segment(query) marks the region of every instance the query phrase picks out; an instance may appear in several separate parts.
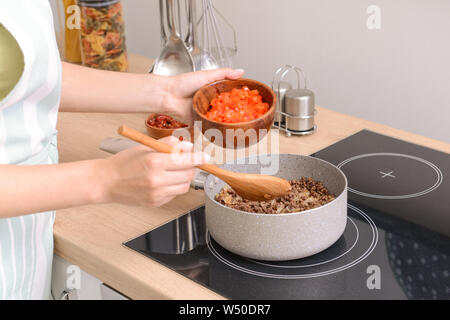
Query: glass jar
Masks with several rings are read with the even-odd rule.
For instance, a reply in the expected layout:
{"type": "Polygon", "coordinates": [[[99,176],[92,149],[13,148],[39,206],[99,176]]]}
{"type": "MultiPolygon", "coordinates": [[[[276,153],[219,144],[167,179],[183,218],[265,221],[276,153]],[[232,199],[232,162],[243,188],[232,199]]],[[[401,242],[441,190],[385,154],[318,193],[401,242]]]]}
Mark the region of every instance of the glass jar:
{"type": "Polygon", "coordinates": [[[58,47],[60,51],[60,55],[62,60],[67,62],[79,64],[82,62],[80,40],[80,10],[77,4],[77,0],[50,0],[50,4],[53,11],[55,22],[55,31],[58,47]]]}
{"type": "Polygon", "coordinates": [[[81,10],[81,37],[82,59],[83,65],[94,68],[115,71],[127,71],[128,63],[126,48],[124,23],[122,6],[120,0],[79,0],[78,4],[81,10]]]}

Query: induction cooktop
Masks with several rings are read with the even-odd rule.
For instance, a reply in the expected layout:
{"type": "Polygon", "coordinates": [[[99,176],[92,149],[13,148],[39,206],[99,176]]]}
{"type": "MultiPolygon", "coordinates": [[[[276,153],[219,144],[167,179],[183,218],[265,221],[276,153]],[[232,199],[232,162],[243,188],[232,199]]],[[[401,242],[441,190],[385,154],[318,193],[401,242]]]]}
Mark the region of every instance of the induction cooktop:
{"type": "Polygon", "coordinates": [[[235,299],[450,299],[450,155],[369,131],[363,130],[312,155],[335,164],[346,174],[349,184],[348,220],[345,231],[339,240],[326,250],[310,257],[291,261],[275,262],[254,260],[238,256],[221,247],[206,231],[204,207],[200,207],[168,223],[125,243],[129,247],[228,298],[235,299]]]}

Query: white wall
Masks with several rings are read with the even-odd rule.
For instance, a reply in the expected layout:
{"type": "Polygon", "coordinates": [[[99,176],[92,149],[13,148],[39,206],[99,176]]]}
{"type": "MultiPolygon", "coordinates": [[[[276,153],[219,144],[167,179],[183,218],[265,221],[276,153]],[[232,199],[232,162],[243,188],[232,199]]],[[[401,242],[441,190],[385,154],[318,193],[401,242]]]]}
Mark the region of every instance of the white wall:
{"type": "MultiPolygon", "coordinates": [[[[277,67],[286,64],[292,64],[301,67],[307,72],[312,90],[316,93],[318,105],[444,141],[450,142],[450,0],[237,0],[214,0],[216,6],[236,28],[238,35],[238,55],[234,58],[235,66],[246,70],[247,76],[269,83],[277,67]],[[370,30],[366,27],[367,7],[373,4],[381,7],[381,30],[370,30]]],[[[122,0],[124,7],[129,51],[156,58],[160,51],[159,9],[157,0],[122,0]]]]}

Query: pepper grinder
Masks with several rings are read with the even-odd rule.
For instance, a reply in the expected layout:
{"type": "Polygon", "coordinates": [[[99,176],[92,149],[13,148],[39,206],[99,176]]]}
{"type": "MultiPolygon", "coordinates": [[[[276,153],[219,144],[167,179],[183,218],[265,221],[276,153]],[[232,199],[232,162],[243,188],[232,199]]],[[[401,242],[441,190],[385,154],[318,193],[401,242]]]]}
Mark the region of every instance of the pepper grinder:
{"type": "Polygon", "coordinates": [[[274,91],[277,96],[276,110],[275,117],[274,121],[275,125],[283,125],[285,122],[285,118],[281,112],[285,112],[284,96],[285,96],[286,91],[292,89],[292,85],[288,82],[284,81],[281,81],[277,87],[273,88],[274,91]]]}

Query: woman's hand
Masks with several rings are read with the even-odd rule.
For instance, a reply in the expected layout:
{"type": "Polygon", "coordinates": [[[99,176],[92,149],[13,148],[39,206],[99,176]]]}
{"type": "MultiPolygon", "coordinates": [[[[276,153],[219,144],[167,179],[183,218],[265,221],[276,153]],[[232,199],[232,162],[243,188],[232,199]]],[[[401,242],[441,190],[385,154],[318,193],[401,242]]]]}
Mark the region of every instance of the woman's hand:
{"type": "Polygon", "coordinates": [[[159,206],[168,202],[177,195],[187,192],[194,173],[194,166],[201,164],[209,157],[203,153],[191,153],[192,145],[185,142],[181,143],[176,139],[171,137],[163,140],[167,143],[181,147],[183,152],[176,154],[161,154],[143,146],[136,147],[119,153],[109,158],[73,162],[51,165],[22,166],[12,165],[0,165],[0,204],[5,204],[0,206],[0,218],[13,217],[38,212],[42,212],[98,203],[115,202],[148,207],[159,206]]]}
{"type": "Polygon", "coordinates": [[[191,153],[192,145],[186,142],[180,143],[180,141],[173,137],[169,137],[160,140],[166,143],[170,144],[182,149],[183,152],[176,154],[167,154],[155,152],[144,146],[140,146],[123,151],[107,159],[101,160],[104,162],[99,166],[103,188],[103,202],[117,202],[125,204],[149,207],[155,207],[160,206],[170,201],[178,195],[189,192],[190,183],[194,176],[194,167],[203,163],[206,156],[202,153],[191,153]]]}
{"type": "Polygon", "coordinates": [[[192,124],[193,122],[192,98],[196,91],[205,85],[216,80],[231,79],[238,79],[242,77],[244,73],[244,71],[240,69],[235,70],[226,68],[221,69],[193,72],[170,77],[168,84],[167,91],[162,101],[162,109],[161,113],[167,114],[173,117],[177,120],[186,124],[192,124]]]}
{"type": "Polygon", "coordinates": [[[63,62],[63,81],[60,111],[73,112],[83,112],[160,113],[169,115],[186,124],[193,124],[192,99],[195,92],[203,86],[216,80],[229,79],[237,79],[243,76],[244,71],[225,68],[213,70],[193,72],[170,77],[150,74],[134,74],[92,69],[63,62]]]}

